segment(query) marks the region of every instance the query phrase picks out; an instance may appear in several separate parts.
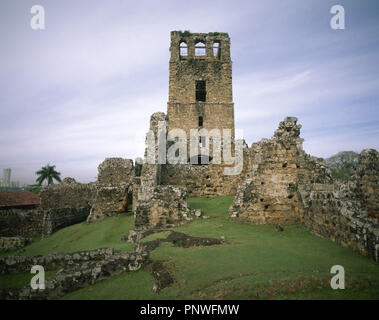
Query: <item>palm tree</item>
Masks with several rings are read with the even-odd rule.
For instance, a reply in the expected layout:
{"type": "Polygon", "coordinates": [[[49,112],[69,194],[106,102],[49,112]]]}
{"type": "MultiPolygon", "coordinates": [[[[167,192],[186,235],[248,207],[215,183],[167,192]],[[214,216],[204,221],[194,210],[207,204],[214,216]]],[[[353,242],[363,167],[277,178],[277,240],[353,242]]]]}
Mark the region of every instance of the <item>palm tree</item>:
{"type": "Polygon", "coordinates": [[[61,181],[60,174],[60,173],[55,170],[55,164],[54,166],[50,166],[48,163],[47,165],[43,167],[38,171],[37,170],[36,174],[38,177],[35,181],[39,184],[37,185],[42,185],[43,181],[46,180],[47,180],[48,185],[53,184],[53,179],[54,179],[59,182],[61,181]]]}

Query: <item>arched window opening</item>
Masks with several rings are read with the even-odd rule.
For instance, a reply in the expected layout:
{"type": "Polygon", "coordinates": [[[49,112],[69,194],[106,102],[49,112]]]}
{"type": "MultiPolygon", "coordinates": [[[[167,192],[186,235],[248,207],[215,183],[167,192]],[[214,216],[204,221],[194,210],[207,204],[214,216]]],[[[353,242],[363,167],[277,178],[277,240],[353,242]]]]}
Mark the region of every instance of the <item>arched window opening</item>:
{"type": "Polygon", "coordinates": [[[199,116],[198,122],[198,126],[201,127],[203,126],[203,117],[201,116],[199,116]]]}
{"type": "Polygon", "coordinates": [[[206,56],[206,48],[204,43],[200,42],[199,42],[195,44],[195,56],[206,56]]]}
{"type": "Polygon", "coordinates": [[[180,56],[188,56],[188,47],[186,43],[185,42],[181,42],[179,47],[180,49],[180,56]]]}
{"type": "Polygon", "coordinates": [[[221,53],[220,42],[214,42],[213,47],[213,56],[219,58],[220,58],[221,53]]]}

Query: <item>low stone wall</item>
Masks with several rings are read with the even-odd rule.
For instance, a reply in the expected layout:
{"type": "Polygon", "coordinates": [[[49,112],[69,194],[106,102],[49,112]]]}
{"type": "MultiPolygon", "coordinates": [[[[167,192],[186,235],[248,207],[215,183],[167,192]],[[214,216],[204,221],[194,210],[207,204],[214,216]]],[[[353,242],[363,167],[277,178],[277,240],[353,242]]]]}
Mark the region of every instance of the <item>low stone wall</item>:
{"type": "Polygon", "coordinates": [[[317,235],[331,240],[346,247],[348,247],[379,262],[379,225],[378,220],[369,218],[365,209],[362,205],[359,196],[359,188],[355,182],[349,182],[344,184],[335,183],[333,184],[311,184],[299,186],[299,195],[304,206],[301,221],[302,225],[311,232],[317,235]]]}
{"type": "Polygon", "coordinates": [[[43,256],[10,256],[0,259],[0,274],[4,275],[18,273],[29,273],[33,265],[40,265],[44,267],[45,271],[50,270],[56,270],[61,268],[78,266],[85,262],[102,260],[113,255],[115,250],[112,248],[101,248],[92,250],[75,252],[73,253],[56,253],[43,256]]]}
{"type": "Polygon", "coordinates": [[[74,224],[81,222],[86,220],[90,212],[90,207],[88,204],[84,207],[75,208],[77,207],[48,209],[42,210],[41,208],[29,209],[12,209],[0,210],[0,236],[9,237],[20,236],[24,237],[45,236],[49,235],[59,229],[74,224]]]}
{"type": "Polygon", "coordinates": [[[91,206],[87,205],[86,207],[76,208],[70,208],[50,209],[45,211],[43,220],[42,235],[47,236],[64,227],[68,226],[85,221],[89,215],[91,206]]]}
{"type": "Polygon", "coordinates": [[[21,289],[6,289],[1,292],[1,299],[23,300],[36,299],[48,299],[63,295],[117,274],[127,271],[135,271],[141,268],[142,264],[148,259],[148,252],[143,252],[139,251],[131,252],[114,253],[113,248],[99,249],[72,253],[54,254],[46,256],[22,257],[9,257],[4,259],[0,259],[0,274],[6,274],[24,272],[30,272],[31,267],[35,265],[39,265],[43,266],[45,270],[54,270],[61,268],[57,273],[55,277],[45,280],[45,290],[33,289],[28,285],[21,289]]]}
{"type": "Polygon", "coordinates": [[[87,219],[88,223],[104,218],[104,217],[126,212],[131,198],[130,194],[133,188],[135,174],[132,160],[120,158],[106,158],[98,167],[98,180],[94,183],[85,184],[77,183],[73,178],[65,178],[60,184],[51,186],[43,189],[41,193],[41,208],[46,211],[53,210],[51,213],[47,213],[44,226],[44,234],[49,234],[59,228],[64,226],[83,221],[87,219]]]}
{"type": "Polygon", "coordinates": [[[0,251],[7,251],[21,248],[32,242],[32,239],[30,238],[21,237],[17,236],[18,237],[0,237],[0,251]]]}
{"type": "Polygon", "coordinates": [[[23,236],[28,237],[39,236],[42,234],[43,226],[43,222],[44,212],[38,208],[33,209],[4,209],[0,210],[0,236],[12,237],[15,236],[23,236]]]}

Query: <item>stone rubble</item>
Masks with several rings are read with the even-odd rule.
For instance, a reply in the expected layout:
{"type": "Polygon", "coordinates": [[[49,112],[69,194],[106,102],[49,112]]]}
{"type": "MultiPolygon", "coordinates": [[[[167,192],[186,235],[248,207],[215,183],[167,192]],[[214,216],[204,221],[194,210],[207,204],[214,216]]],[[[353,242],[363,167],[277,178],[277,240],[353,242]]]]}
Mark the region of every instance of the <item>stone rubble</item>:
{"type": "Polygon", "coordinates": [[[45,290],[33,289],[28,285],[20,289],[6,289],[1,292],[2,299],[23,300],[49,299],[65,295],[70,292],[95,283],[101,280],[123,272],[139,270],[143,264],[148,258],[148,252],[140,252],[142,251],[114,253],[113,248],[105,248],[79,252],[63,254],[54,254],[45,256],[23,257],[9,257],[4,259],[0,259],[0,273],[4,274],[25,272],[29,272],[32,265],[42,265],[47,270],[55,270],[61,268],[54,277],[45,280],[45,290]]]}

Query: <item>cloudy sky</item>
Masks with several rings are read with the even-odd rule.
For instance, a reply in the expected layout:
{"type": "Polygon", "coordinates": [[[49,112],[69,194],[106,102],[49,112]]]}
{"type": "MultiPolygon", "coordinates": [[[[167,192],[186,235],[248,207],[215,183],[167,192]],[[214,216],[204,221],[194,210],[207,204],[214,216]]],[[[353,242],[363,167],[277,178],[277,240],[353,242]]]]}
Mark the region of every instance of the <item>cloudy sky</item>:
{"type": "Polygon", "coordinates": [[[157,111],[165,112],[168,95],[168,70],[170,30],[189,30],[193,32],[228,32],[231,37],[231,52],[233,63],[233,87],[236,127],[243,130],[244,137],[248,144],[272,135],[278,124],[285,116],[297,116],[301,125],[305,151],[315,156],[326,157],[343,150],[360,151],[365,148],[379,148],[379,1],[305,0],[223,1],[203,0],[199,1],[165,0],[138,1],[118,0],[99,1],[89,0],[0,0],[0,169],[12,167],[12,180],[33,183],[35,178],[34,172],[47,163],[54,164],[64,177],[70,176],[82,182],[95,181],[98,164],[108,157],[134,158],[143,155],[145,134],[148,129],[150,115],[157,111]],[[35,3],[45,7],[46,30],[32,30],[30,26],[31,8],[35,3]],[[345,10],[345,30],[334,30],[330,27],[331,7],[336,4],[343,5],[345,10]]]}

